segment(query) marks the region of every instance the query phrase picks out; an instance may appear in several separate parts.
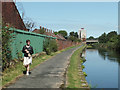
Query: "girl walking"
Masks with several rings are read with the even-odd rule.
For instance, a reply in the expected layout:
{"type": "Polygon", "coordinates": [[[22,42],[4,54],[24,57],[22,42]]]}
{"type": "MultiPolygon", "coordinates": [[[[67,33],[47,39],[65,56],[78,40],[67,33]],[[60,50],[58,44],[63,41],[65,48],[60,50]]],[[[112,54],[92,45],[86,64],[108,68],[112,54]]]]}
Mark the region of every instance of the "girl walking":
{"type": "Polygon", "coordinates": [[[23,64],[26,68],[26,75],[29,75],[29,70],[30,66],[28,65],[32,64],[32,54],[34,53],[33,48],[30,44],[30,40],[26,40],[26,45],[24,45],[22,51],[24,54],[24,59],[23,64]]]}

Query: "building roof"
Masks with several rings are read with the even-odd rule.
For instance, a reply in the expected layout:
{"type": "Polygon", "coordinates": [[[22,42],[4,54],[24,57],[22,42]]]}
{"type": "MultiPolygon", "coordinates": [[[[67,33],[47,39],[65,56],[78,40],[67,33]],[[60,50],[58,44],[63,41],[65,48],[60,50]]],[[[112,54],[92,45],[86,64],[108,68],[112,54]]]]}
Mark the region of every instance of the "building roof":
{"type": "Polygon", "coordinates": [[[19,29],[27,31],[27,30],[20,15],[14,2],[2,2],[2,24],[5,25],[3,24],[7,25],[6,24],[11,26],[17,29],[19,29]]]}
{"type": "MultiPolygon", "coordinates": [[[[47,31],[49,30],[45,30],[45,33],[44,34],[48,36],[56,37],[58,39],[66,40],[63,36],[59,34],[55,35],[53,31],[52,33],[52,30],[47,31]]],[[[35,29],[31,32],[39,33],[40,29],[35,29]]]]}
{"type": "Polygon", "coordinates": [[[39,33],[39,29],[35,29],[31,32],[39,33]]]}

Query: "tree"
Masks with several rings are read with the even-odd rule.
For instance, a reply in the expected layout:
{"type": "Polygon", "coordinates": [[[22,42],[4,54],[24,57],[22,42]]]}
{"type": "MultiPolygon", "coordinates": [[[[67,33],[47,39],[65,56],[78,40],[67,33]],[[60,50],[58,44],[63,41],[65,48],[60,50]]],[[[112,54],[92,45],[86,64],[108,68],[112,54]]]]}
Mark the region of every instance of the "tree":
{"type": "Polygon", "coordinates": [[[69,36],[69,40],[74,41],[75,41],[75,40],[74,36],[69,36]]]}
{"type": "Polygon", "coordinates": [[[98,38],[98,39],[100,43],[106,43],[107,41],[107,36],[105,32],[98,38]]]}
{"type": "Polygon", "coordinates": [[[78,33],[77,32],[73,32],[73,31],[69,33],[69,35],[68,39],[75,42],[81,42],[80,38],[79,40],[78,37],[78,33]]]}
{"type": "Polygon", "coordinates": [[[25,25],[28,30],[29,28],[29,31],[33,31],[31,30],[36,27],[35,22],[31,21],[33,20],[29,18],[26,18],[24,22],[25,25]]]}
{"type": "Polygon", "coordinates": [[[74,32],[70,32],[70,36],[74,36],[74,32]]]}
{"type": "Polygon", "coordinates": [[[111,31],[113,32],[108,33],[106,38],[108,42],[112,37],[113,37],[117,36],[117,32],[115,31],[111,31]]]}
{"type": "Polygon", "coordinates": [[[67,32],[64,30],[60,30],[58,33],[62,35],[63,37],[67,36],[67,32]]]}
{"type": "Polygon", "coordinates": [[[78,37],[78,33],[76,32],[75,31],[74,35],[77,39],[78,37]]]}
{"type": "Polygon", "coordinates": [[[89,40],[93,40],[96,39],[92,36],[91,36],[87,39],[89,40]]]}
{"type": "Polygon", "coordinates": [[[116,43],[117,47],[116,47],[119,52],[120,52],[120,35],[118,35],[118,42],[116,43]]]}
{"type": "Polygon", "coordinates": [[[55,35],[59,34],[57,33],[59,32],[54,32],[55,35]]]}

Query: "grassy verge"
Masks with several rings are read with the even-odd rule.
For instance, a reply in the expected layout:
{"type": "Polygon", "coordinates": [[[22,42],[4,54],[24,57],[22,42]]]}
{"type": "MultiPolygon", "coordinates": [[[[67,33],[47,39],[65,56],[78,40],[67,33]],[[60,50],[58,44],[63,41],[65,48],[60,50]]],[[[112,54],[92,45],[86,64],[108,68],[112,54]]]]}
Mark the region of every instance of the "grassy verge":
{"type": "Polygon", "coordinates": [[[89,49],[94,48],[90,45],[87,45],[88,50],[89,49]]]}
{"type": "Polygon", "coordinates": [[[80,60],[80,54],[82,51],[86,46],[85,44],[84,46],[83,46],[74,52],[70,59],[70,64],[68,68],[67,75],[67,88],[81,88],[81,81],[80,83],[81,78],[79,74],[79,70],[78,66],[80,63],[79,64],[80,60]]]}
{"type": "MultiPolygon", "coordinates": [[[[10,84],[11,83],[15,82],[17,78],[18,79],[20,76],[21,78],[24,74],[23,75],[23,71],[25,71],[25,67],[24,67],[22,62],[19,62],[18,64],[13,67],[9,69],[7,69],[3,72],[2,79],[2,85],[3,87],[10,84]]],[[[69,47],[68,48],[61,50],[51,54],[52,55],[42,55],[38,57],[34,58],[33,57],[33,62],[31,66],[30,65],[30,69],[34,69],[35,67],[39,65],[46,60],[51,58],[56,55],[62,52],[75,47],[78,47],[79,45],[75,46],[69,47]]]]}

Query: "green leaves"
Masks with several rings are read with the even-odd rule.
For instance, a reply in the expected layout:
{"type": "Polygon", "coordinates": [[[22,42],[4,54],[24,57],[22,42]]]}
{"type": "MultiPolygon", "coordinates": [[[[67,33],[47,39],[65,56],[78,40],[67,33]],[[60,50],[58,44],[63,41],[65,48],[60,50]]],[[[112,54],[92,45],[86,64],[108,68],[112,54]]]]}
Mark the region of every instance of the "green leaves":
{"type": "Polygon", "coordinates": [[[14,37],[10,34],[14,31],[10,31],[9,28],[10,27],[7,27],[3,26],[2,29],[2,62],[3,60],[2,67],[3,71],[4,69],[9,67],[10,66],[10,62],[12,57],[11,54],[10,43],[12,42],[11,38],[14,37]]]}
{"type": "Polygon", "coordinates": [[[56,41],[52,39],[47,39],[47,37],[44,41],[43,46],[44,50],[48,56],[49,55],[52,53],[50,52],[56,52],[58,49],[57,42],[56,41]]]}
{"type": "Polygon", "coordinates": [[[100,43],[102,43],[98,45],[101,47],[112,49],[118,51],[120,51],[120,36],[119,34],[118,36],[116,31],[112,31],[108,33],[109,34],[104,33],[98,38],[99,42],[100,43]]]}
{"type": "Polygon", "coordinates": [[[64,30],[60,30],[58,33],[62,35],[63,37],[67,36],[67,32],[64,30]]]}

